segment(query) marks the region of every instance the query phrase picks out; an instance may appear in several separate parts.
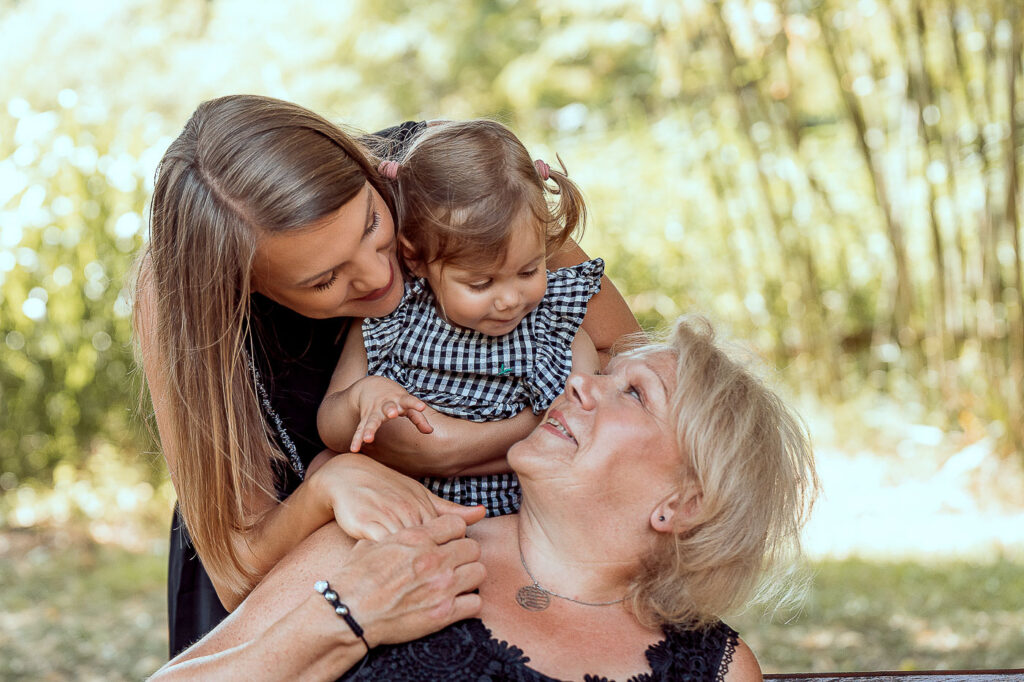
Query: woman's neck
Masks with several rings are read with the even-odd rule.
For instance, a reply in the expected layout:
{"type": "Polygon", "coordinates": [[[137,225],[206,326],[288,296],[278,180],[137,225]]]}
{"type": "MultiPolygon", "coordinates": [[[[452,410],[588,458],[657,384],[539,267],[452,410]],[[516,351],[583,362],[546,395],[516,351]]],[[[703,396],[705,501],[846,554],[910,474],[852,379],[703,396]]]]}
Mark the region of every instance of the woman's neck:
{"type": "Polygon", "coordinates": [[[481,558],[487,570],[487,578],[479,590],[483,603],[480,617],[495,639],[513,644],[530,660],[530,668],[559,679],[580,679],[587,673],[599,673],[619,680],[651,671],[644,652],[663,637],[660,629],[642,626],[631,614],[627,604],[619,603],[597,606],[578,603],[616,602],[625,594],[629,583],[624,566],[637,562],[624,559],[614,560],[615,550],[607,548],[603,556],[591,548],[602,543],[549,530],[559,524],[545,524],[544,520],[528,509],[520,514],[487,519],[469,528],[469,533],[480,540],[483,552],[481,558]],[[536,608],[537,604],[519,599],[520,590],[534,585],[521,564],[519,553],[520,540],[530,570],[543,588],[579,601],[550,597],[544,608],[536,608]]]}
{"type": "Polygon", "coordinates": [[[632,578],[638,572],[643,551],[637,541],[611,542],[607,538],[621,535],[606,527],[603,521],[581,511],[571,518],[561,515],[553,516],[525,505],[518,515],[515,541],[526,581],[533,583],[554,598],[591,604],[610,602],[623,598],[632,578]]]}

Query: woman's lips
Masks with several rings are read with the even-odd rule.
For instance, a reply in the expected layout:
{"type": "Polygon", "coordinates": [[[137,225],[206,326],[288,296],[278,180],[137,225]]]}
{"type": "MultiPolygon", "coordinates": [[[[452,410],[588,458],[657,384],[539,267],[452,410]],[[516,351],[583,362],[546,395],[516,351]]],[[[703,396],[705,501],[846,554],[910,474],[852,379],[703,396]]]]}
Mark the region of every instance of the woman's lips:
{"type": "Polygon", "coordinates": [[[576,441],[565,421],[563,414],[557,410],[549,410],[544,422],[541,425],[544,429],[562,438],[571,442],[576,443],[576,441]],[[554,420],[560,428],[548,422],[554,420]]]}
{"type": "Polygon", "coordinates": [[[389,263],[389,282],[382,288],[372,291],[368,294],[354,300],[370,302],[378,300],[384,297],[390,290],[393,285],[395,277],[394,266],[389,263]]]}

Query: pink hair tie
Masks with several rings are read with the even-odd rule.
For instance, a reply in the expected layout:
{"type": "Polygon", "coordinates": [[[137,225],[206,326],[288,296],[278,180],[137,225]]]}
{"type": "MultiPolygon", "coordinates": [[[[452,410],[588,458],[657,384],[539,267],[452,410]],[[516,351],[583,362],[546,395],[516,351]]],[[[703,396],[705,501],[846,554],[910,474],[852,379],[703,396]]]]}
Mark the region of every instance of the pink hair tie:
{"type": "Polygon", "coordinates": [[[395,161],[382,161],[378,168],[378,172],[383,176],[394,181],[396,179],[401,165],[395,161]]]}
{"type": "Polygon", "coordinates": [[[549,165],[539,158],[534,161],[534,165],[536,169],[538,174],[543,181],[547,181],[550,176],[550,169],[549,165]]]}

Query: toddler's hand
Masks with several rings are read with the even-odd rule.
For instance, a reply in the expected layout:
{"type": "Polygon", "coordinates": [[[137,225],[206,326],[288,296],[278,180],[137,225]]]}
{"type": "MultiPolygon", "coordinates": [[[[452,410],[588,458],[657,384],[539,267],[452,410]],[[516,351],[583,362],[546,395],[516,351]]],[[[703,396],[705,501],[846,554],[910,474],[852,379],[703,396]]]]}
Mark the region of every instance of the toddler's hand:
{"type": "Polygon", "coordinates": [[[358,407],[360,420],[350,445],[351,452],[359,452],[363,443],[373,442],[376,431],[384,421],[404,416],[410,420],[421,433],[428,434],[434,430],[423,413],[427,405],[413,396],[395,382],[387,378],[376,376],[367,376],[356,382],[351,388],[352,397],[358,407]]]}

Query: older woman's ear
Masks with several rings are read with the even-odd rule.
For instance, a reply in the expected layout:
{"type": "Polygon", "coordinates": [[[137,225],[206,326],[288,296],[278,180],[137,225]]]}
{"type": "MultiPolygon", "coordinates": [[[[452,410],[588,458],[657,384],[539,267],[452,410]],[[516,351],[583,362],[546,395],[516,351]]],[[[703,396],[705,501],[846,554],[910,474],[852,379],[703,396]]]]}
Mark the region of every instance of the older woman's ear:
{"type": "Polygon", "coordinates": [[[689,529],[695,524],[702,511],[702,494],[698,485],[694,483],[685,484],[682,489],[671,494],[662,500],[651,513],[650,522],[653,529],[657,532],[665,532],[678,533],[689,529]]]}

